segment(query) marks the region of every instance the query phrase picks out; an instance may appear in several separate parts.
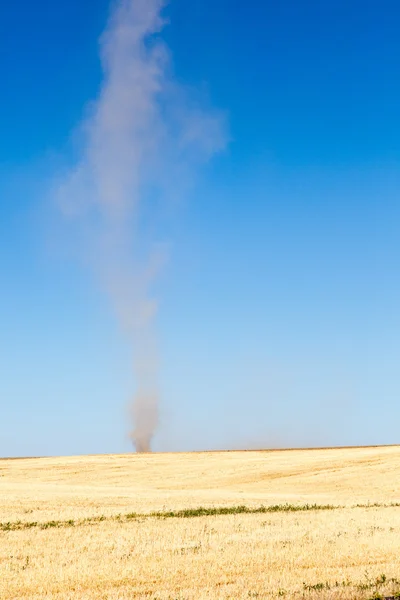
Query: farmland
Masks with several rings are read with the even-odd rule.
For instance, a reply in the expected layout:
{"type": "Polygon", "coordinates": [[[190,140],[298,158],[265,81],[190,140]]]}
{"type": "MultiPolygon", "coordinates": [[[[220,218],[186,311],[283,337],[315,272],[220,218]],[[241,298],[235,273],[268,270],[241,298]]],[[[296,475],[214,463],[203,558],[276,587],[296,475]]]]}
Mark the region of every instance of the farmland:
{"type": "Polygon", "coordinates": [[[88,456],[55,458],[5,459],[0,461],[0,599],[95,599],[124,600],[129,598],[168,599],[329,598],[371,598],[379,594],[388,595],[400,592],[400,447],[392,447],[269,451],[88,456]]]}

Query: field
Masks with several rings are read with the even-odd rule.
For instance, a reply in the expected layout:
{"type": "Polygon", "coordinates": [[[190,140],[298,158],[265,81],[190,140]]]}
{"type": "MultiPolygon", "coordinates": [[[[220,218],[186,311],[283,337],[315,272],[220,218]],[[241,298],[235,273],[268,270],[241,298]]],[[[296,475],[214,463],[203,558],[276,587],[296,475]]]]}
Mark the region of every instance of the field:
{"type": "Polygon", "coordinates": [[[170,454],[114,455],[60,458],[0,459],[0,600],[81,599],[125,600],[133,598],[160,600],[247,599],[252,598],[361,599],[400,593],[400,447],[170,454]]]}

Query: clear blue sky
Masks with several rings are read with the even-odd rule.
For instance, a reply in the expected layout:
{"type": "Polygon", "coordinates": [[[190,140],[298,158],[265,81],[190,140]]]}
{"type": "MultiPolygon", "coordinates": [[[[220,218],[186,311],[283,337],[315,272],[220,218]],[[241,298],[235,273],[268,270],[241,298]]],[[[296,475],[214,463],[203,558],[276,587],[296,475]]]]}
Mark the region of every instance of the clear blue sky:
{"type": "MultiPolygon", "coordinates": [[[[400,117],[400,39],[398,32],[400,5],[394,1],[282,1],[172,0],[164,12],[170,21],[162,34],[172,53],[176,80],[205,91],[211,104],[226,111],[230,134],[230,146],[207,166],[187,199],[166,225],[164,235],[172,244],[171,256],[158,285],[160,308],[158,323],[161,351],[162,417],[154,448],[164,450],[292,445],[375,444],[399,442],[400,401],[400,117]]],[[[72,454],[129,451],[125,405],[132,387],[130,348],[106,300],[82,266],[58,250],[43,199],[45,188],[89,102],[96,98],[102,78],[97,41],[108,19],[108,0],[21,1],[0,7],[0,351],[0,455],[72,454]]]]}

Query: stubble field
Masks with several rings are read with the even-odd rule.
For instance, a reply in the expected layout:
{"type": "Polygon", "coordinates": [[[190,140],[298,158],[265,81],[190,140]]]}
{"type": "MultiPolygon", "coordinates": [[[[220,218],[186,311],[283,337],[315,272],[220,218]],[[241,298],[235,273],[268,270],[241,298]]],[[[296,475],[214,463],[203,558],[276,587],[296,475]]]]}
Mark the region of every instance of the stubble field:
{"type": "Polygon", "coordinates": [[[400,593],[400,447],[372,448],[102,456],[0,460],[0,598],[4,600],[75,599],[80,600],[177,599],[320,598],[361,599],[400,593]]]}

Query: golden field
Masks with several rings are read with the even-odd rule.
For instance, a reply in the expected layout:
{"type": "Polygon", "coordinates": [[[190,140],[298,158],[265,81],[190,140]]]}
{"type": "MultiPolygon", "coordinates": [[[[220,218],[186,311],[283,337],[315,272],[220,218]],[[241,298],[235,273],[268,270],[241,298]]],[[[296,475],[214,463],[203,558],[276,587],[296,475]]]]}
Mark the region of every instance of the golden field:
{"type": "Polygon", "coordinates": [[[389,595],[400,591],[400,447],[126,455],[0,460],[0,600],[21,599],[125,600],[130,598],[168,599],[329,598],[372,598],[378,593],[389,595]],[[240,505],[255,511],[197,516],[195,511],[170,516],[167,512],[200,507],[235,507],[240,505]],[[273,509],[257,512],[262,505],[273,509]],[[165,516],[150,514],[157,511],[165,516]]]}

